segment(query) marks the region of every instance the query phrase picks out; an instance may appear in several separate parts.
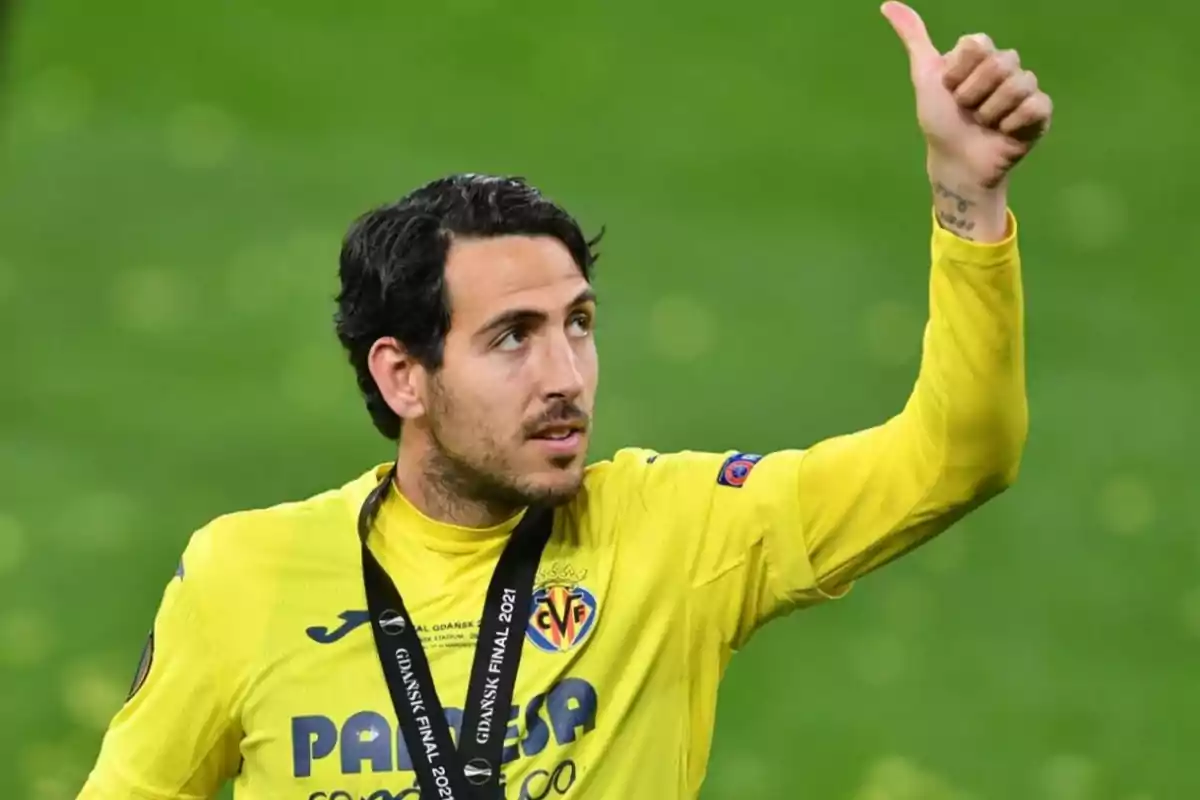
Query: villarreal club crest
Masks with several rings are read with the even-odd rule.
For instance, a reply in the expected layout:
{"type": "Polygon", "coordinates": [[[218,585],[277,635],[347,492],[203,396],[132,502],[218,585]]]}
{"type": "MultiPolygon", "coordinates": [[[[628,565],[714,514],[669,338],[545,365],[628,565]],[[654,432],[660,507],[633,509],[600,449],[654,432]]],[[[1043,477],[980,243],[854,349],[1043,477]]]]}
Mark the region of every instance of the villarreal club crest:
{"type": "Polygon", "coordinates": [[[565,565],[555,564],[539,573],[532,599],[527,635],[528,639],[542,651],[550,653],[563,653],[573,650],[584,642],[594,627],[598,614],[597,598],[582,584],[587,572],[565,565]]]}

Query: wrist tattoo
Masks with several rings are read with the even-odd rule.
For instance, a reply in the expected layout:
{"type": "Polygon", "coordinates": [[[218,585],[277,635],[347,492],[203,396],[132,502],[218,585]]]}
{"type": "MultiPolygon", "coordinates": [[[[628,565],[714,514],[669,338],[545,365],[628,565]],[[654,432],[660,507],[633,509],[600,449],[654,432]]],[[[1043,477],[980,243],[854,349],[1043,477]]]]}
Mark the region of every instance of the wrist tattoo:
{"type": "Polygon", "coordinates": [[[966,235],[975,228],[976,223],[964,217],[957,216],[953,213],[946,211],[938,211],[938,218],[947,228],[952,229],[961,237],[973,241],[973,237],[966,235]]]}
{"type": "Polygon", "coordinates": [[[936,181],[934,185],[935,192],[939,197],[954,201],[958,212],[965,213],[973,206],[977,204],[971,200],[961,194],[952,190],[940,181],[936,181]]]}
{"type": "Polygon", "coordinates": [[[942,224],[964,239],[973,240],[973,236],[966,235],[976,227],[976,222],[970,219],[968,215],[976,203],[951,189],[938,180],[934,185],[934,191],[939,201],[937,212],[937,217],[942,224]]]}

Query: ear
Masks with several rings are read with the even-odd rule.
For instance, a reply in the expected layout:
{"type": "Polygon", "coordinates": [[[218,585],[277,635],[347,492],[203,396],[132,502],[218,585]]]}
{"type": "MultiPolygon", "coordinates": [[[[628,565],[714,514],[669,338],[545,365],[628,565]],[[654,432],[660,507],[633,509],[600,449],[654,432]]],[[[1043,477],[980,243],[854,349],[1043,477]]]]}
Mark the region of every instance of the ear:
{"type": "Polygon", "coordinates": [[[367,361],[369,370],[385,402],[403,421],[423,416],[426,410],[424,399],[426,371],[405,349],[396,339],[388,337],[379,339],[372,345],[367,361]]]}

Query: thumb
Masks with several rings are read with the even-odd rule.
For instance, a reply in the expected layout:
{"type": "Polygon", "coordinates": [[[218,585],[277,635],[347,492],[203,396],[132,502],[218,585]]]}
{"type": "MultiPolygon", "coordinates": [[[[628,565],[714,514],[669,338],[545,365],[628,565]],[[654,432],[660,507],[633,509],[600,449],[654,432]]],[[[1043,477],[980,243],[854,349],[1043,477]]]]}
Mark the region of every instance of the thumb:
{"type": "Polygon", "coordinates": [[[907,50],[914,75],[928,68],[931,64],[940,63],[941,55],[930,38],[924,23],[916,11],[903,3],[890,0],[882,5],[881,12],[892,26],[907,50]]]}

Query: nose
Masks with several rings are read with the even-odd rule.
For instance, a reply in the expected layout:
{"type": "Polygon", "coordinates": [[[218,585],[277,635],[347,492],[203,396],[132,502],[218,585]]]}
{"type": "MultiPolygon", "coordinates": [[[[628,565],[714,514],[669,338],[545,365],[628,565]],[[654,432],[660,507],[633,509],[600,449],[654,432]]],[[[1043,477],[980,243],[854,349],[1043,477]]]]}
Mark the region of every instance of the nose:
{"type": "Polygon", "coordinates": [[[561,398],[573,400],[581,394],[584,388],[583,375],[580,368],[579,356],[570,339],[564,335],[551,337],[548,343],[543,376],[543,395],[548,398],[561,398]]]}

